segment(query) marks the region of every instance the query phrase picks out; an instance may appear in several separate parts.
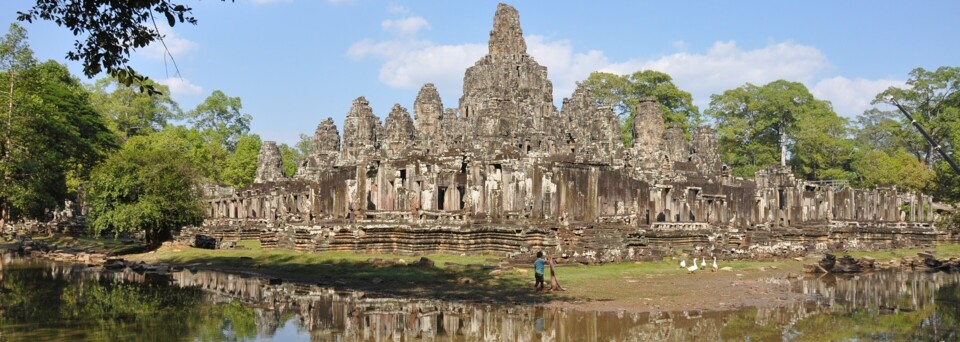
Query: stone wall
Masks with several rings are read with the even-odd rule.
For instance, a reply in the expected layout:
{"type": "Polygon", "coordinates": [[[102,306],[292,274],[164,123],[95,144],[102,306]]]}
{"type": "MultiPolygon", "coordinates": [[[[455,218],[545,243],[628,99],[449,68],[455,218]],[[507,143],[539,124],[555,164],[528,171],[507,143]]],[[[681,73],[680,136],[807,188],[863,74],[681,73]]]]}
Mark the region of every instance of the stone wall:
{"type": "Polygon", "coordinates": [[[459,108],[444,108],[434,84],[425,84],[415,100],[412,119],[408,110],[395,104],[383,126],[364,97],[356,98],[345,119],[342,142],[332,119],[321,122],[316,131],[313,154],[305,159],[294,180],[283,179],[276,146],[265,142],[257,182],[248,188],[208,192],[209,211],[202,232],[227,239],[258,236],[264,246],[312,251],[333,250],[408,253],[440,252],[521,254],[543,249],[586,263],[654,258],[680,249],[723,256],[791,255],[807,251],[846,248],[882,248],[932,243],[938,235],[931,196],[888,189],[854,189],[841,182],[811,182],[795,179],[790,169],[776,166],[759,171],[753,179],[733,178],[718,157],[715,131],[702,126],[687,135],[680,126],[665,127],[660,106],[652,97],[639,102],[633,128],[634,146],[627,150],[620,141],[620,123],[610,108],[600,106],[587,87],[579,86],[558,112],[554,105],[547,70],[527,54],[517,11],[504,3],[497,7],[488,54],[466,71],[459,108]]]}

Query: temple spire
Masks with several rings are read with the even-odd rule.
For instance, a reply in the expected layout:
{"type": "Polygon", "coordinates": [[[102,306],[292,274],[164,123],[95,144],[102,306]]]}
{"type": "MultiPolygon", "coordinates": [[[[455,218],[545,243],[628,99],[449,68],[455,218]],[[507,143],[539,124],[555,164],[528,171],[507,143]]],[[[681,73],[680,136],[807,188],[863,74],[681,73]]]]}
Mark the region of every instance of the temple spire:
{"type": "Polygon", "coordinates": [[[522,55],[526,54],[526,46],[520,25],[519,14],[514,7],[500,2],[495,15],[493,28],[490,33],[489,48],[489,55],[495,56],[508,55],[522,55]]]}

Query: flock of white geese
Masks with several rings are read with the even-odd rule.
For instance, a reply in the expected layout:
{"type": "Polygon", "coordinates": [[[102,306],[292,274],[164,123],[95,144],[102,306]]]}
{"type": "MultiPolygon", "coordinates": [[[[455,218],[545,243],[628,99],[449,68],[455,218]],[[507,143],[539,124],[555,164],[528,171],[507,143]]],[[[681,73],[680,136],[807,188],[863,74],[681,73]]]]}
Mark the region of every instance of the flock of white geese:
{"type": "MultiPolygon", "coordinates": [[[[696,271],[703,270],[707,268],[706,258],[702,258],[698,267],[697,262],[698,258],[694,258],[691,266],[687,266],[686,260],[682,258],[679,264],[681,269],[687,269],[688,273],[692,274],[696,271]]],[[[716,257],[713,257],[712,267],[711,272],[717,272],[718,268],[718,263],[717,265],[716,257]]]]}

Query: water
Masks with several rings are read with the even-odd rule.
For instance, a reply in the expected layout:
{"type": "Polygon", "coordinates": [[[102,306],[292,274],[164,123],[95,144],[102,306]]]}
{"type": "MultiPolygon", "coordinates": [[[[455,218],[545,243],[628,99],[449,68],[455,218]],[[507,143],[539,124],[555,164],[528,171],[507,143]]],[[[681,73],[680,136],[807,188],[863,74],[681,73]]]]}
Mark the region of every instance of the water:
{"type": "Polygon", "coordinates": [[[593,312],[531,306],[509,306],[429,300],[378,297],[355,291],[342,291],[315,286],[289,284],[271,285],[263,279],[208,271],[186,271],[163,275],[109,271],[21,258],[4,253],[0,265],[0,341],[82,341],[86,340],[133,341],[234,341],[270,340],[285,341],[404,341],[408,340],[455,341],[649,341],[653,340],[850,341],[958,340],[960,325],[960,274],[909,272],[878,272],[849,277],[822,276],[789,281],[792,289],[807,298],[775,308],[745,308],[734,310],[645,313],[593,312]]]}

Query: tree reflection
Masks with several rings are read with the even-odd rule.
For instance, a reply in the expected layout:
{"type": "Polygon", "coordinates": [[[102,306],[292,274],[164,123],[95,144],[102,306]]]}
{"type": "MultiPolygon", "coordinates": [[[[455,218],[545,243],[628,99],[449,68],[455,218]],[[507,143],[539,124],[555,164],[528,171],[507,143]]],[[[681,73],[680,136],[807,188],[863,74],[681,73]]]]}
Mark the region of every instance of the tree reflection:
{"type": "Polygon", "coordinates": [[[84,274],[78,269],[62,270],[55,268],[43,268],[31,263],[5,265],[3,281],[0,285],[0,339],[19,340],[109,340],[166,341],[172,340],[193,339],[208,341],[235,341],[255,338],[257,333],[253,309],[236,302],[214,304],[207,300],[208,295],[198,288],[177,288],[164,283],[128,283],[115,278],[84,274]]]}

